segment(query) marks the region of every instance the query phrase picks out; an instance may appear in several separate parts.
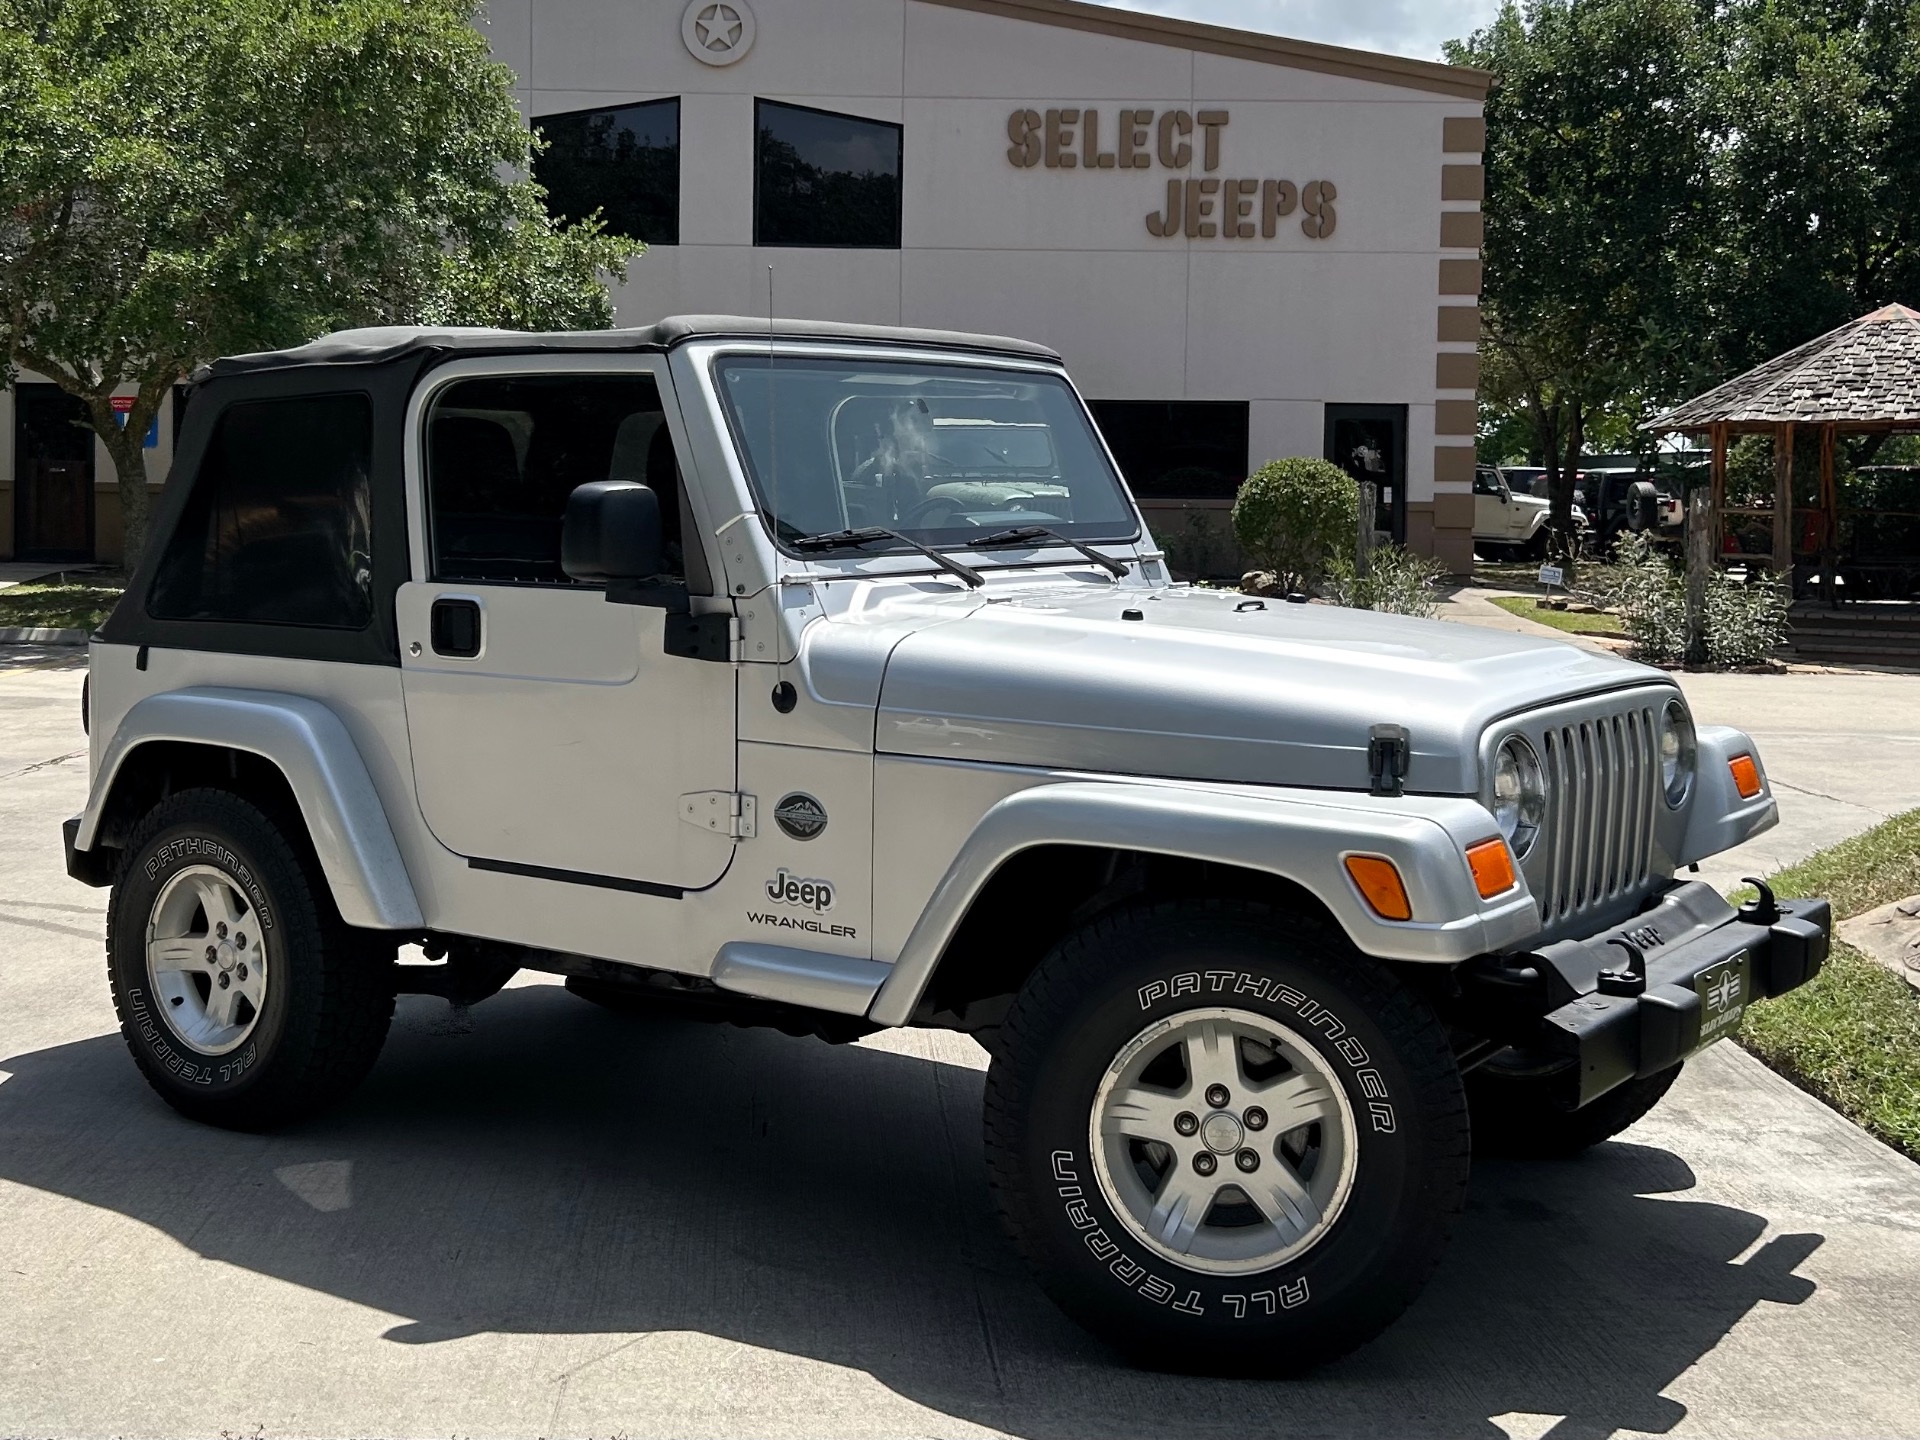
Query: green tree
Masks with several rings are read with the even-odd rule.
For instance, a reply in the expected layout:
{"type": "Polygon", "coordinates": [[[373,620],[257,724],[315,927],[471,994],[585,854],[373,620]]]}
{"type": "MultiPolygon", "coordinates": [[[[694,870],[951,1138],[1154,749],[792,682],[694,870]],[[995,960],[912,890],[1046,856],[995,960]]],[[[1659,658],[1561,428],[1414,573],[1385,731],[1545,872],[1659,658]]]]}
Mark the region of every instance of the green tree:
{"type": "Polygon", "coordinates": [[[1587,435],[1598,425],[1620,434],[1624,417],[1647,413],[1698,366],[1691,338],[1700,332],[1705,297],[1698,282],[1712,238],[1710,192],[1715,129],[1711,7],[1696,0],[1530,0],[1524,9],[1510,2],[1486,29],[1448,47],[1448,59],[1491,70],[1498,79],[1487,100],[1485,275],[1483,293],[1483,395],[1492,407],[1523,413],[1550,479],[1551,521],[1563,553],[1571,538],[1572,482],[1587,435]]]}
{"type": "Polygon", "coordinates": [[[557,227],[527,175],[533,140],[514,109],[511,71],[493,62],[473,22],[476,0],[0,0],[0,318],[8,370],[33,369],[82,399],[116,469],[130,564],[144,546],[148,512],[141,438],[173,383],[216,355],[290,345],[342,326],[420,322],[563,328],[605,326],[612,316],[606,283],[641,247],[605,233],[596,221],[557,227]],[[110,397],[135,386],[131,413],[115,417],[110,397]]]}
{"type": "Polygon", "coordinates": [[[1742,0],[1725,12],[1722,72],[1730,143],[1724,146],[1717,189],[1723,231],[1736,242],[1723,246],[1714,278],[1727,374],[1736,373],[1890,301],[1920,302],[1920,20],[1920,5],[1911,0],[1742,0]]]}

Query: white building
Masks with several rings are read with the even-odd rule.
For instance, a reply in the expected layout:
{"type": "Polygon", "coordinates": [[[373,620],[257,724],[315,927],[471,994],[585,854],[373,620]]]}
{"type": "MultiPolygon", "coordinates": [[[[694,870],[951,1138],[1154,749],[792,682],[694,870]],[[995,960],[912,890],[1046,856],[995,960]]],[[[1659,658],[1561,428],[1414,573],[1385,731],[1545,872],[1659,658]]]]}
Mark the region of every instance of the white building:
{"type": "MultiPolygon", "coordinates": [[[[538,170],[560,214],[603,208],[614,225],[651,242],[616,296],[621,324],[687,312],[763,313],[770,302],[780,315],[999,332],[1040,340],[1063,352],[1163,541],[1195,543],[1195,524],[1219,526],[1238,480],[1268,458],[1315,454],[1374,468],[1389,490],[1394,529],[1459,572],[1470,567],[1485,75],[1473,71],[1057,0],[488,0],[486,29],[497,56],[516,71],[523,109],[552,143],[538,170]]],[[[81,542],[78,505],[61,507],[33,420],[42,399],[24,391],[5,430],[15,452],[0,554],[116,553],[110,464],[95,456],[96,511],[81,542]]],[[[172,439],[166,414],[152,450],[157,477],[172,439]]]]}

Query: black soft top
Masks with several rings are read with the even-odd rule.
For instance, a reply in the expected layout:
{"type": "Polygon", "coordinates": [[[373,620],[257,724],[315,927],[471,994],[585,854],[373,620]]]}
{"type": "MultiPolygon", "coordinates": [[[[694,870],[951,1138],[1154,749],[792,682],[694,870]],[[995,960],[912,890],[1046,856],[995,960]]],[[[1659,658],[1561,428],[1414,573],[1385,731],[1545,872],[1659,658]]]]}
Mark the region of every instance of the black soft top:
{"type": "Polygon", "coordinates": [[[341,331],[294,348],[222,358],[196,370],[194,380],[335,364],[377,364],[412,355],[463,354],[526,354],[564,352],[662,352],[695,339],[805,339],[986,352],[1057,362],[1061,357],[1051,348],[1014,338],[926,329],[721,315],[671,316],[651,326],[593,331],[529,332],[485,328],[383,327],[341,331]]]}

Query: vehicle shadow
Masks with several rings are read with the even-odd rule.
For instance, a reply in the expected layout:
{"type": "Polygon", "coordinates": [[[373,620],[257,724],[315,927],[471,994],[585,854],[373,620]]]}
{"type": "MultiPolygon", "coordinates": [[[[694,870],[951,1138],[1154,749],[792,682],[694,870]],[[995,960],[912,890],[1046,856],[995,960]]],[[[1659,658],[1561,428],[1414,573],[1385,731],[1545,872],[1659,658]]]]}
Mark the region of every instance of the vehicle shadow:
{"type": "Polygon", "coordinates": [[[564,1333],[701,1332],[866,1371],[908,1398],[955,1417],[1030,1437],[1190,1434],[1494,1435],[1493,1415],[1559,1416],[1555,1439],[1669,1429],[1687,1412],[1661,1393],[1760,1301],[1799,1303],[1814,1287],[1792,1273],[1821,1237],[1779,1236],[1745,1258],[1767,1223],[1747,1210],[1663,1197],[1693,1186],[1688,1167],[1666,1151],[1614,1143],[1566,1165],[1482,1165],[1448,1259],[1420,1303],[1381,1339],[1338,1364],[1286,1383],[1212,1381],[1130,1371],[1063,1318],[1027,1279],[992,1218],[981,1169],[979,1072],[871,1049],[601,1012],[549,985],[509,990],[451,1026],[442,1002],[410,998],[375,1075],[345,1109],[271,1138],[230,1134],[180,1121],[147,1092],[113,1034],[10,1058],[0,1096],[0,1178],[126,1214],[210,1258],[404,1317],[385,1340],[419,1346],[479,1332],[564,1333]]]}

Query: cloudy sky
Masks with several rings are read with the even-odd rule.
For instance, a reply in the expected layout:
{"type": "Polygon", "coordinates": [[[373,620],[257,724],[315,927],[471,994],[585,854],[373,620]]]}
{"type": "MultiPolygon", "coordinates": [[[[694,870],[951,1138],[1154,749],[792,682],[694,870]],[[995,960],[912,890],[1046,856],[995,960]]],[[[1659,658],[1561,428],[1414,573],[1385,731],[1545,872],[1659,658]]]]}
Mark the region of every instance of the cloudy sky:
{"type": "Polygon", "coordinates": [[[1431,59],[1441,59],[1441,45],[1447,38],[1462,38],[1487,22],[1498,9],[1497,0],[1104,0],[1124,7],[1300,38],[1431,59]]]}

